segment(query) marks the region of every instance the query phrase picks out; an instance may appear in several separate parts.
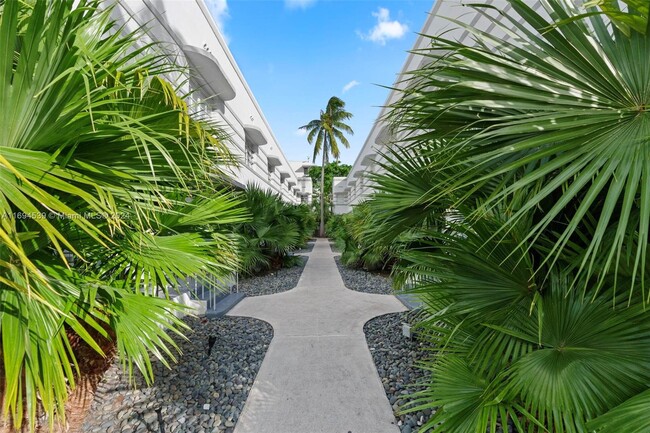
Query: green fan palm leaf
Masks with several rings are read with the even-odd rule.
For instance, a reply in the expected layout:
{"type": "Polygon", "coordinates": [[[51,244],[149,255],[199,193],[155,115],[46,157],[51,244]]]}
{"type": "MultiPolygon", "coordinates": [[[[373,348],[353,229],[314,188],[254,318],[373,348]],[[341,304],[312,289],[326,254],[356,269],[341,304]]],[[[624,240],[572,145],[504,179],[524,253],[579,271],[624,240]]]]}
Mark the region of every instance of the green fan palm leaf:
{"type": "Polygon", "coordinates": [[[623,431],[631,433],[641,433],[650,430],[650,418],[648,415],[647,407],[650,402],[650,389],[645,391],[625,401],[625,402],[601,416],[591,421],[587,424],[588,428],[595,432],[606,433],[623,431]]]}
{"type": "Polygon", "coordinates": [[[636,430],[633,418],[639,415],[639,425],[647,424],[639,409],[646,400],[650,343],[647,324],[648,228],[650,222],[649,157],[650,38],[633,20],[647,20],[647,6],[628,1],[625,19],[608,7],[620,2],[598,2],[608,19],[593,9],[584,14],[571,2],[545,0],[536,13],[524,0],[511,0],[508,14],[497,11],[494,5],[469,5],[493,25],[489,33],[455,20],[450,21],[470,34],[471,46],[433,34],[430,46],[417,52],[425,58],[420,69],[410,72],[402,99],[391,107],[392,132],[401,140],[382,154],[384,174],[372,177],[378,191],[367,203],[381,222],[361,235],[401,245],[394,273],[399,284],[418,295],[423,304],[416,330],[437,351],[421,363],[431,374],[428,388],[419,393],[408,410],[436,409],[436,414],[422,430],[458,433],[496,431],[497,423],[522,432],[575,432],[636,430]]]}
{"type": "MultiPolygon", "coordinates": [[[[574,235],[586,213],[597,209],[599,214],[595,232],[580,266],[581,282],[585,282],[600,269],[613,270],[626,259],[622,252],[629,249],[629,227],[640,233],[648,233],[650,202],[645,186],[649,168],[646,157],[649,129],[647,80],[650,75],[649,57],[638,55],[650,51],[647,37],[635,32],[628,37],[615,31],[611,34],[599,16],[590,17],[593,34],[586,22],[574,21],[553,28],[553,22],[534,11],[521,1],[512,1],[513,8],[531,27],[524,27],[514,15],[494,24],[515,37],[503,42],[468,26],[463,26],[482,43],[472,47],[439,37],[432,37],[433,49],[425,52],[431,59],[430,65],[414,73],[411,87],[403,100],[396,105],[396,115],[402,131],[426,131],[411,133],[408,141],[419,144],[438,139],[443,145],[427,148],[430,170],[448,170],[450,182],[429,193],[431,200],[451,194],[457,196],[456,205],[471,197],[467,191],[489,190],[492,181],[502,179],[506,187],[492,190],[473,214],[478,215],[497,205],[509,203],[514,195],[526,195],[528,200],[512,213],[511,224],[541,207],[544,213],[526,239],[533,240],[559,221],[566,224],[547,260],[553,263],[574,235]],[[602,239],[609,230],[616,234],[613,244],[603,244],[602,239]],[[577,199],[581,205],[569,211],[577,199]],[[464,166],[471,166],[472,170],[456,170],[464,166]],[[515,27],[517,32],[510,31],[505,24],[515,27]]],[[[636,278],[645,281],[647,258],[647,236],[641,236],[632,258],[636,278]]],[[[548,12],[561,21],[576,13],[563,3],[549,0],[548,12]]]]}
{"type": "Polygon", "coordinates": [[[409,410],[416,411],[425,408],[439,408],[427,427],[436,431],[481,432],[497,421],[518,418],[518,431],[546,426],[553,431],[576,432],[586,431],[586,422],[604,413],[644,390],[648,381],[647,364],[650,360],[650,331],[647,314],[638,295],[633,306],[627,307],[627,299],[611,304],[611,288],[592,299],[570,291],[570,274],[546,279],[534,275],[533,259],[519,241],[529,228],[525,226],[510,231],[507,240],[496,241],[491,234],[501,225],[500,220],[475,220],[470,227],[455,226],[448,236],[434,231],[428,233],[430,248],[410,249],[401,254],[400,270],[411,274],[412,290],[425,304],[427,313],[418,325],[421,337],[430,341],[439,352],[423,364],[433,371],[430,388],[418,394],[409,410]]]}
{"type": "Polygon", "coordinates": [[[65,1],[57,2],[1,2],[0,13],[0,98],[10,109],[0,110],[0,323],[4,416],[20,429],[26,417],[33,431],[39,406],[46,412],[50,423],[64,419],[67,394],[74,387],[78,373],[75,351],[68,337],[72,333],[102,355],[96,335],[114,341],[124,366],[131,374],[135,366],[149,382],[153,381],[150,356],[172,360],[175,346],[169,335],[185,328],[174,314],[186,309],[157,295],[180,278],[210,274],[223,276],[238,269],[239,261],[228,227],[247,219],[239,201],[212,180],[222,174],[219,165],[233,160],[215,125],[191,118],[187,106],[177,89],[159,76],[166,72],[184,72],[160,55],[156,46],[135,44],[140,31],[128,35],[112,26],[109,10],[99,11],[97,1],[65,1]],[[191,203],[184,202],[187,197],[199,197],[191,203]]]}
{"type": "Polygon", "coordinates": [[[280,195],[263,189],[254,185],[249,185],[242,194],[242,199],[250,215],[250,219],[243,223],[234,225],[234,230],[240,237],[242,257],[242,268],[245,273],[252,274],[279,267],[286,263],[291,251],[303,245],[313,232],[314,217],[306,206],[296,205],[285,203],[280,195]]]}

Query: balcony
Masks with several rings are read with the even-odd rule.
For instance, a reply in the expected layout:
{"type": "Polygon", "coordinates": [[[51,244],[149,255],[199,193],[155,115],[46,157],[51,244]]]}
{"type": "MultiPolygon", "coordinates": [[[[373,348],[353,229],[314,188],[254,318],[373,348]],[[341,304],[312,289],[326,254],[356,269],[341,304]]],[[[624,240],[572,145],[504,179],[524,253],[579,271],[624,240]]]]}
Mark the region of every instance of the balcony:
{"type": "Polygon", "coordinates": [[[386,146],[392,142],[393,140],[393,135],[390,130],[388,125],[384,125],[380,130],[375,139],[375,144],[377,144],[381,146],[386,146]]]}
{"type": "Polygon", "coordinates": [[[254,164],[259,166],[262,170],[266,171],[267,167],[264,166],[259,155],[259,146],[267,145],[267,141],[261,130],[254,126],[246,125],[244,126],[245,136],[245,162],[250,168],[254,164]]]}

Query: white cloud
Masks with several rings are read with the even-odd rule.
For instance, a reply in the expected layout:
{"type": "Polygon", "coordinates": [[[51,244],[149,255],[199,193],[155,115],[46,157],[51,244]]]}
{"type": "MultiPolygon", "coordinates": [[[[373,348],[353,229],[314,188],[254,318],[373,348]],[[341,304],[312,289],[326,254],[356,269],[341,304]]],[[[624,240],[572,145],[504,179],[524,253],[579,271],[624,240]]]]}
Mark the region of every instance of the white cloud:
{"type": "Polygon", "coordinates": [[[226,20],[230,17],[228,11],[228,7],[227,0],[206,0],[207,5],[210,11],[212,16],[220,31],[227,40],[229,39],[225,33],[224,25],[226,20]]]}
{"type": "Polygon", "coordinates": [[[372,15],[377,18],[377,24],[366,34],[359,33],[363,39],[375,42],[381,45],[385,45],[387,40],[401,38],[408,30],[408,26],[396,20],[390,21],[390,11],[386,8],[380,7],[377,12],[373,12],[372,15]]]}
{"type": "Polygon", "coordinates": [[[290,9],[305,9],[311,6],[316,3],[316,0],[284,0],[285,7],[289,8],[290,9]]]}
{"type": "Polygon", "coordinates": [[[295,135],[300,136],[305,136],[307,133],[307,131],[303,129],[298,129],[295,131],[295,135]]]}
{"type": "Polygon", "coordinates": [[[354,87],[359,85],[360,84],[358,81],[354,80],[352,80],[343,87],[342,92],[343,93],[345,93],[350,90],[354,87]]]}

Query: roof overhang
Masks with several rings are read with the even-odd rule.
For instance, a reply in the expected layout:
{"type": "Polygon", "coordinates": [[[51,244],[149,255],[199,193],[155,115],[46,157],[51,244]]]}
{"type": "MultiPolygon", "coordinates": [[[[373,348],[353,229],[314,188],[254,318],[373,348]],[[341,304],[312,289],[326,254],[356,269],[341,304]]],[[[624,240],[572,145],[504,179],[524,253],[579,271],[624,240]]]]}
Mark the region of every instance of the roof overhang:
{"type": "Polygon", "coordinates": [[[250,142],[257,146],[262,146],[268,143],[267,142],[266,138],[260,128],[252,125],[244,125],[245,137],[246,141],[250,142]]]}
{"type": "Polygon", "coordinates": [[[193,77],[203,86],[207,86],[220,98],[225,101],[233,99],[236,95],[234,88],[221,69],[215,57],[207,50],[191,45],[185,45],[182,48],[190,65],[190,69],[198,72],[197,76],[193,77]]]}
{"type": "Polygon", "coordinates": [[[373,164],[377,154],[376,152],[370,152],[372,153],[368,153],[362,160],[360,164],[361,166],[365,166],[365,167],[369,166],[373,164]]]}
{"type": "Polygon", "coordinates": [[[375,139],[375,144],[379,145],[384,146],[390,143],[391,141],[391,133],[388,125],[384,125],[380,130],[375,139]]]}
{"type": "Polygon", "coordinates": [[[296,182],[293,180],[291,180],[287,182],[288,186],[290,186],[291,187],[296,185],[296,182]]]}
{"type": "Polygon", "coordinates": [[[268,165],[274,167],[280,166],[282,165],[282,161],[279,158],[279,157],[271,155],[267,155],[267,157],[268,165]]]}

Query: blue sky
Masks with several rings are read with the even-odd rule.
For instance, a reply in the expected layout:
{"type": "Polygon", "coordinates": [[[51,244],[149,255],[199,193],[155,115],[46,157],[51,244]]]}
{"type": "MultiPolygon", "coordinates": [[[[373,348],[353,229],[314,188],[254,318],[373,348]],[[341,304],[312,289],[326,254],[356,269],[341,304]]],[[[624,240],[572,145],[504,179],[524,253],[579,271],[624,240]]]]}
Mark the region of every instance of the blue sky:
{"type": "Polygon", "coordinates": [[[388,89],[377,85],[391,86],[401,68],[433,4],[433,0],[207,0],[212,14],[228,41],[229,47],[263,111],[288,160],[310,160],[314,149],[298,131],[298,127],[317,117],[331,96],[339,96],[347,103],[346,107],[355,117],[349,122],[355,133],[350,139],[351,148],[341,151],[341,162],[352,164],[363,144],[388,94],[388,89]]]}

